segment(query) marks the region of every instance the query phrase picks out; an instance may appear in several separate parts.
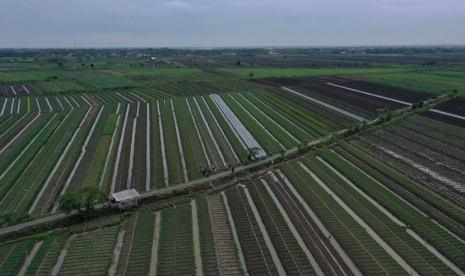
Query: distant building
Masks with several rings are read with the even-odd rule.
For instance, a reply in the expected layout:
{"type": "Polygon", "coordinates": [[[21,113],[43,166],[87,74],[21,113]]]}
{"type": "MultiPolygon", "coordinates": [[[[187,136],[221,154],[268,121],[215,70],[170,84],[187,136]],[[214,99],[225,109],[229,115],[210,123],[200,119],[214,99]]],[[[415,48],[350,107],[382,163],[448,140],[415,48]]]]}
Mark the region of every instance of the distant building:
{"type": "Polygon", "coordinates": [[[269,49],[268,53],[271,55],[275,55],[278,54],[277,49],[276,50],[275,46],[273,46],[269,49]]]}
{"type": "Polygon", "coordinates": [[[150,57],[149,60],[153,62],[156,62],[158,60],[154,57],[150,57]]]}

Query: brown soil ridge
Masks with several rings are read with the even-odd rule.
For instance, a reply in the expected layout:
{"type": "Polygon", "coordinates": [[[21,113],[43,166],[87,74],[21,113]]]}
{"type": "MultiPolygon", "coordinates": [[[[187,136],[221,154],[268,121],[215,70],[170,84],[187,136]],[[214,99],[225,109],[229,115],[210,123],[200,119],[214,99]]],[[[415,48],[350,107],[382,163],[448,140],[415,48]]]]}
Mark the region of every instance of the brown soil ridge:
{"type": "Polygon", "coordinates": [[[89,123],[92,119],[94,115],[97,110],[99,105],[98,104],[95,100],[86,94],[85,93],[81,93],[82,96],[88,101],[92,104],[92,108],[89,114],[83,124],[84,125],[88,125],[89,123]]]}
{"type": "Polygon", "coordinates": [[[114,75],[123,76],[131,76],[128,74],[116,71],[110,70],[99,70],[102,72],[109,73],[114,75]]]}

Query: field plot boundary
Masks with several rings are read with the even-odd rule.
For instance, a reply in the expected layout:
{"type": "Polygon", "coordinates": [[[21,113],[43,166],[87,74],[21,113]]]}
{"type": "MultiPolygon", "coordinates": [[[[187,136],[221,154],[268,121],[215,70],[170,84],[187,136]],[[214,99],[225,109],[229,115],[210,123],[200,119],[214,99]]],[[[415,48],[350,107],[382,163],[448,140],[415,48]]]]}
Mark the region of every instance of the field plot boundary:
{"type": "Polygon", "coordinates": [[[358,121],[368,121],[364,118],[346,111],[328,104],[324,102],[320,101],[305,95],[295,91],[289,88],[285,87],[280,87],[283,89],[309,100],[328,108],[342,114],[354,119],[358,121]]]}

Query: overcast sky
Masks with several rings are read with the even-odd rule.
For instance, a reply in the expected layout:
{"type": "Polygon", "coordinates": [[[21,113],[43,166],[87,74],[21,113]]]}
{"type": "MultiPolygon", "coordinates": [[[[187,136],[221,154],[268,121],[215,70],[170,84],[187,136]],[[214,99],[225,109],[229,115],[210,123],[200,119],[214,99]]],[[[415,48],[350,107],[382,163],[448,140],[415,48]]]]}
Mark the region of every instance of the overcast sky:
{"type": "Polygon", "coordinates": [[[0,0],[0,48],[39,47],[73,47],[74,37],[78,47],[110,47],[123,47],[256,46],[371,45],[393,45],[438,44],[465,44],[465,0],[459,0],[258,0],[197,0],[193,1],[131,0],[0,0]]]}

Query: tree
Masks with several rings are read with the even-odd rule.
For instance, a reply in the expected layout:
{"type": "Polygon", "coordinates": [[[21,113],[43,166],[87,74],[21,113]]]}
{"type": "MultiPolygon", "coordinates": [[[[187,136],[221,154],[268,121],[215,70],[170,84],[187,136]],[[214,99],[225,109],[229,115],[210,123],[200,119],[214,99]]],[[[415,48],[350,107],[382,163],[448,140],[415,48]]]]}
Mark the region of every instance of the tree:
{"type": "Polygon", "coordinates": [[[82,56],[78,56],[78,62],[81,63],[83,62],[82,56]]]}
{"type": "Polygon", "coordinates": [[[249,74],[250,79],[253,79],[254,78],[254,74],[255,73],[251,72],[249,74]]]}
{"type": "Polygon", "coordinates": [[[140,66],[143,67],[144,67],[144,63],[140,63],[140,66]]]}
{"type": "Polygon", "coordinates": [[[86,59],[88,63],[90,60],[90,55],[88,54],[86,54],[86,59]]]}
{"type": "Polygon", "coordinates": [[[34,55],[33,59],[36,64],[39,60],[39,57],[35,56],[34,55]]]}
{"type": "Polygon", "coordinates": [[[308,148],[309,140],[306,138],[305,138],[301,140],[299,145],[298,146],[298,151],[300,152],[304,151],[308,148]]]}
{"type": "Polygon", "coordinates": [[[27,58],[24,54],[22,57],[22,58],[24,62],[27,58]]]}
{"type": "Polygon", "coordinates": [[[280,160],[283,160],[281,161],[285,160],[284,157],[284,156],[286,152],[286,151],[287,150],[283,149],[279,151],[280,155],[280,160]]]}
{"type": "Polygon", "coordinates": [[[106,195],[102,192],[101,192],[99,187],[90,185],[81,188],[77,190],[79,194],[80,194],[85,203],[85,206],[87,210],[93,209],[92,208],[93,204],[98,197],[103,197],[104,199],[106,195]]]}
{"type": "Polygon", "coordinates": [[[85,65],[85,63],[80,64],[82,65],[83,68],[85,65]]]}
{"type": "Polygon", "coordinates": [[[65,193],[64,195],[60,196],[58,200],[59,206],[59,210],[67,214],[71,213],[73,210],[77,210],[78,214],[81,214],[81,208],[80,195],[79,195],[76,190],[75,192],[65,193]]]}
{"type": "Polygon", "coordinates": [[[75,209],[79,215],[83,215],[81,208],[85,207],[87,211],[91,210],[95,201],[99,197],[105,198],[105,194],[100,191],[99,187],[95,186],[85,186],[75,191],[67,193],[59,197],[58,201],[59,205],[59,210],[67,214],[71,213],[75,209]]]}
{"type": "Polygon", "coordinates": [[[258,154],[260,150],[260,148],[256,147],[252,148],[248,148],[243,156],[250,162],[254,159],[256,159],[258,154]]]}
{"type": "Polygon", "coordinates": [[[57,64],[61,69],[62,67],[63,69],[64,65],[63,61],[58,61],[57,64]]]}
{"type": "Polygon", "coordinates": [[[238,61],[235,63],[239,66],[242,64],[240,63],[242,62],[238,61]]]}
{"type": "Polygon", "coordinates": [[[94,68],[93,69],[94,65],[94,64],[90,64],[90,66],[93,70],[94,68]]]}

